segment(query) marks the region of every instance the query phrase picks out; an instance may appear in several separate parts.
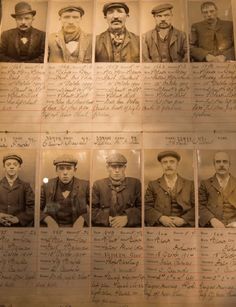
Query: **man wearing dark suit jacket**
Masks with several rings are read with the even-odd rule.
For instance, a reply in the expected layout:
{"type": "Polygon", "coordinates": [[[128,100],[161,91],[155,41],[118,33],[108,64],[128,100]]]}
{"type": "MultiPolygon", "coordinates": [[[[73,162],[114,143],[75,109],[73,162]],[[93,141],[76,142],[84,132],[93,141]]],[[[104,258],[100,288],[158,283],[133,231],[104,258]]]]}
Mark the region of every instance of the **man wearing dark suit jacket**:
{"type": "Polygon", "coordinates": [[[0,51],[0,62],[14,62],[37,63],[43,63],[44,59],[45,38],[45,34],[46,33],[32,27],[32,25],[36,11],[31,9],[31,6],[26,2],[20,2],[15,5],[15,14],[10,14],[16,21],[17,28],[11,29],[3,32],[1,36],[0,51]]]}
{"type": "Polygon", "coordinates": [[[132,177],[126,177],[125,174],[127,160],[121,153],[115,153],[107,157],[107,165],[108,177],[94,182],[92,193],[92,222],[93,226],[110,227],[116,228],[125,227],[137,227],[141,226],[141,185],[140,180],[132,177]]]}
{"type": "Polygon", "coordinates": [[[61,25],[62,27],[60,31],[56,33],[52,33],[49,37],[49,62],[58,63],[92,63],[92,35],[84,32],[80,27],[81,20],[83,15],[85,14],[84,9],[80,6],[70,5],[60,9],[58,13],[60,17],[61,25]]]}
{"type": "Polygon", "coordinates": [[[56,168],[57,177],[50,179],[41,186],[41,225],[46,226],[50,228],[67,227],[81,228],[85,226],[89,226],[89,182],[86,180],[79,179],[75,177],[77,161],[78,160],[69,155],[63,155],[52,161],[56,168]]]}
{"type": "Polygon", "coordinates": [[[125,3],[121,2],[106,3],[103,8],[104,17],[107,21],[109,27],[106,31],[97,36],[96,40],[95,59],[96,62],[140,62],[139,49],[139,37],[133,33],[128,31],[125,26],[126,20],[129,15],[129,7],[125,3]]]}
{"type": "Polygon", "coordinates": [[[0,181],[0,227],[8,226],[9,227],[24,227],[33,226],[34,220],[34,206],[35,202],[34,197],[34,193],[29,183],[21,180],[18,175],[20,169],[23,162],[22,158],[18,155],[14,154],[9,154],[3,157],[3,164],[5,171],[5,175],[0,181]]]}
{"type": "Polygon", "coordinates": [[[201,10],[204,20],[200,22],[193,24],[191,28],[190,47],[190,53],[192,61],[201,62],[223,62],[233,60],[235,60],[234,39],[233,23],[229,21],[222,20],[217,17],[218,13],[217,7],[215,3],[211,1],[208,1],[201,4],[201,10]]]}
{"type": "Polygon", "coordinates": [[[153,181],[149,182],[145,196],[145,222],[147,226],[183,227],[187,226],[192,227],[195,223],[194,218],[195,214],[194,210],[194,187],[193,182],[180,176],[177,172],[179,162],[181,157],[176,151],[163,151],[158,154],[157,159],[161,163],[163,171],[163,176],[153,181]]]}
{"type": "Polygon", "coordinates": [[[236,179],[230,173],[230,160],[229,155],[225,152],[217,152],[214,157],[213,164],[214,162],[215,172],[214,176],[202,181],[199,190],[199,204],[200,226],[205,227],[221,228],[228,227],[236,228],[236,179]]]}

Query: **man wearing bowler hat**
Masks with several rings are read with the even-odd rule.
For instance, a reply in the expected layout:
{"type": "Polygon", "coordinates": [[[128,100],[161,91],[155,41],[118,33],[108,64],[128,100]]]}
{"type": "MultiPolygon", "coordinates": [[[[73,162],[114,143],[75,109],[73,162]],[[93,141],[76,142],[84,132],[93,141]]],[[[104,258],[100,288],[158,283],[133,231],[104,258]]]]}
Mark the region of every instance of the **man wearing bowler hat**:
{"type": "Polygon", "coordinates": [[[83,31],[80,26],[82,17],[85,13],[84,9],[80,6],[71,5],[61,8],[58,13],[61,24],[61,29],[58,33],[54,33],[50,35],[49,40],[49,62],[60,63],[91,63],[92,59],[92,35],[88,34],[83,31]]]}
{"type": "Polygon", "coordinates": [[[5,175],[0,181],[0,227],[22,227],[33,226],[34,218],[34,193],[29,183],[23,181],[19,178],[18,174],[21,168],[23,161],[21,157],[13,153],[14,154],[9,154],[3,157],[3,164],[5,175]]]}
{"type": "Polygon", "coordinates": [[[89,182],[86,180],[80,179],[75,176],[77,168],[77,159],[70,155],[62,155],[53,161],[53,163],[56,169],[57,177],[51,179],[47,182],[44,182],[41,188],[41,225],[52,228],[63,227],[68,227],[81,228],[85,226],[89,226],[89,216],[88,212],[89,204],[89,182]]]}
{"type": "Polygon", "coordinates": [[[104,17],[108,24],[108,29],[104,32],[97,36],[96,40],[95,59],[96,62],[140,62],[139,37],[133,33],[127,30],[126,25],[126,21],[129,16],[129,8],[126,3],[122,2],[113,2],[104,4],[103,11],[104,17]]]}
{"type": "Polygon", "coordinates": [[[32,26],[36,13],[27,2],[20,2],[15,5],[15,13],[10,15],[15,19],[17,27],[3,32],[1,36],[0,51],[0,62],[14,62],[37,63],[43,63],[44,59],[45,37],[45,32],[39,30],[32,27],[32,26]]]}
{"type": "Polygon", "coordinates": [[[125,175],[127,160],[121,153],[115,153],[108,156],[106,162],[106,166],[108,174],[108,178],[101,179],[94,182],[92,193],[92,222],[93,226],[110,227],[116,228],[127,227],[137,227],[141,226],[141,185],[140,180],[132,177],[128,177],[125,175]]]}
{"type": "Polygon", "coordinates": [[[151,12],[154,18],[156,25],[154,29],[149,31],[143,35],[142,40],[142,54],[143,62],[187,62],[187,41],[185,33],[173,27],[172,22],[173,15],[172,11],[174,5],[166,3],[154,7],[151,12]]]}
{"type": "Polygon", "coordinates": [[[157,159],[161,164],[163,171],[163,176],[153,181],[149,182],[146,192],[145,199],[145,221],[147,226],[183,227],[189,226],[190,227],[194,226],[194,186],[192,181],[181,177],[178,173],[178,167],[181,157],[176,151],[163,151],[158,154],[157,159]]]}

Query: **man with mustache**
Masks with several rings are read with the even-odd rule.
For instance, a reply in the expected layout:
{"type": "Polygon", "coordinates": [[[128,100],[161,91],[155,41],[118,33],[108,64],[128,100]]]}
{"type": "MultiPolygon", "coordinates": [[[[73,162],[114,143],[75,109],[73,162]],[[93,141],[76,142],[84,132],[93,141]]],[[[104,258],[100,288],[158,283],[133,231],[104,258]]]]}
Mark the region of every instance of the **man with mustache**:
{"type": "Polygon", "coordinates": [[[3,166],[5,171],[5,175],[0,181],[0,227],[26,227],[33,226],[34,220],[34,203],[35,205],[34,193],[29,183],[22,181],[19,177],[19,173],[23,162],[22,158],[18,155],[13,153],[14,154],[9,154],[3,157],[3,166]]]}
{"type": "Polygon", "coordinates": [[[67,227],[81,228],[85,226],[89,226],[89,186],[89,182],[75,177],[76,171],[77,159],[69,155],[63,155],[52,161],[56,168],[57,177],[50,179],[41,186],[41,225],[46,226],[50,228],[67,227]]]}
{"type": "Polygon", "coordinates": [[[201,10],[204,20],[200,22],[193,24],[191,28],[190,49],[191,60],[197,62],[223,62],[228,61],[235,60],[234,39],[233,23],[230,21],[222,20],[218,18],[218,11],[217,7],[215,3],[211,1],[207,1],[202,3],[201,10]]]}
{"type": "Polygon", "coordinates": [[[215,172],[214,176],[202,181],[199,190],[199,204],[200,226],[202,227],[225,228],[223,227],[236,228],[236,178],[230,174],[230,159],[229,155],[225,152],[217,152],[214,157],[213,161],[215,172]]]}
{"type": "Polygon", "coordinates": [[[86,33],[82,30],[80,26],[82,17],[85,13],[83,8],[79,6],[70,5],[59,10],[58,14],[61,22],[61,29],[58,33],[54,33],[50,35],[49,40],[49,62],[56,63],[91,63],[92,59],[92,35],[86,33]]]}
{"type": "Polygon", "coordinates": [[[32,26],[36,13],[27,2],[20,2],[15,5],[15,13],[10,15],[15,19],[17,27],[3,32],[1,36],[0,51],[0,62],[14,62],[37,63],[43,63],[44,59],[45,37],[45,32],[39,30],[32,27],[32,26]]]}
{"type": "Polygon", "coordinates": [[[151,12],[155,20],[156,24],[156,28],[145,33],[142,38],[142,54],[143,62],[187,62],[187,43],[186,34],[172,26],[173,9],[173,5],[169,4],[161,4],[153,8],[151,12]]]}
{"type": "Polygon", "coordinates": [[[161,164],[163,171],[163,176],[153,181],[149,182],[145,196],[145,222],[147,226],[183,227],[192,227],[195,225],[194,192],[194,187],[193,182],[180,176],[177,171],[180,159],[181,159],[180,155],[174,151],[163,151],[158,154],[157,159],[161,164]]]}
{"type": "Polygon", "coordinates": [[[107,157],[106,165],[108,174],[108,178],[101,179],[94,182],[92,193],[92,222],[93,226],[118,228],[125,227],[141,227],[141,185],[140,180],[132,177],[128,177],[125,175],[127,160],[121,153],[114,153],[107,157]]]}
{"type": "Polygon", "coordinates": [[[126,25],[126,20],[129,16],[129,7],[125,3],[121,2],[112,2],[104,5],[103,9],[104,17],[108,24],[108,29],[104,32],[97,36],[96,40],[95,59],[96,62],[140,62],[139,53],[139,37],[133,33],[127,30],[126,25]]]}

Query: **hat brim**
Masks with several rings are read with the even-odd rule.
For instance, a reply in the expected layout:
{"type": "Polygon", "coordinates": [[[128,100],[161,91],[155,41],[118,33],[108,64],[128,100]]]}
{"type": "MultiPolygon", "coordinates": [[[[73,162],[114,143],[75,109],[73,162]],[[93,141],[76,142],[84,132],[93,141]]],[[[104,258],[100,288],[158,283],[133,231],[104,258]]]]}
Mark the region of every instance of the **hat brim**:
{"type": "Polygon", "coordinates": [[[14,14],[11,14],[12,17],[15,18],[18,16],[26,15],[27,14],[32,14],[34,17],[36,15],[36,11],[34,10],[30,11],[14,14]]]}

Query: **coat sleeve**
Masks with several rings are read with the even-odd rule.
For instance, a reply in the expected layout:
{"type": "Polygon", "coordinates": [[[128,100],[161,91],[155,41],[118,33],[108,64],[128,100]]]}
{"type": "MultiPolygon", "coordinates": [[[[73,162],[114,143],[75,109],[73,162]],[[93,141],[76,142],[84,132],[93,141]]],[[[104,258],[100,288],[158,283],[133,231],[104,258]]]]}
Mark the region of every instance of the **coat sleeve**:
{"type": "Polygon", "coordinates": [[[95,182],[92,189],[92,222],[93,226],[101,226],[108,227],[109,225],[109,213],[110,209],[109,207],[105,208],[106,207],[102,208],[101,206],[100,199],[100,188],[98,183],[96,182],[95,182]]]}
{"type": "Polygon", "coordinates": [[[181,216],[190,226],[194,227],[195,225],[195,199],[194,188],[194,184],[192,181],[191,185],[190,196],[190,208],[186,213],[181,216]]]}
{"type": "Polygon", "coordinates": [[[215,216],[207,207],[208,200],[209,194],[207,190],[206,184],[203,181],[200,185],[199,192],[199,210],[200,222],[200,226],[203,227],[207,225],[213,217],[214,219],[215,217],[215,216]]]}
{"type": "Polygon", "coordinates": [[[127,227],[136,227],[141,225],[141,183],[138,179],[137,181],[136,179],[135,186],[134,204],[132,204],[132,207],[127,208],[125,211],[126,214],[128,219],[127,227]]]}
{"type": "Polygon", "coordinates": [[[147,226],[154,226],[154,224],[159,223],[159,220],[162,215],[163,215],[162,212],[161,212],[154,207],[155,202],[156,200],[155,191],[152,183],[150,182],[148,185],[145,195],[145,222],[147,226]]]}
{"type": "Polygon", "coordinates": [[[198,30],[196,24],[193,24],[191,28],[190,41],[190,52],[191,58],[195,60],[196,61],[202,62],[205,61],[206,56],[209,54],[209,51],[205,49],[199,47],[198,36],[198,30]]]}
{"type": "Polygon", "coordinates": [[[150,53],[148,44],[147,40],[147,36],[148,35],[144,34],[142,36],[142,61],[145,62],[152,62],[151,58],[150,57],[150,53]]]}
{"type": "Polygon", "coordinates": [[[92,61],[92,37],[89,33],[87,36],[88,41],[88,45],[85,52],[83,63],[91,63],[92,61]]]}
{"type": "Polygon", "coordinates": [[[90,189],[89,182],[87,182],[86,185],[85,190],[86,206],[86,212],[82,213],[82,215],[80,215],[84,218],[85,224],[85,226],[89,226],[90,224],[89,218],[90,214],[89,216],[90,210],[89,211],[90,197],[90,189]]]}
{"type": "Polygon", "coordinates": [[[29,183],[24,183],[24,196],[25,206],[24,211],[21,211],[16,214],[16,216],[19,220],[20,225],[23,226],[33,226],[34,218],[35,197],[34,193],[29,183]]]}
{"type": "Polygon", "coordinates": [[[9,36],[7,32],[3,32],[1,36],[0,49],[0,62],[17,62],[17,60],[7,55],[8,51],[8,38],[9,36]]]}
{"type": "Polygon", "coordinates": [[[38,48],[37,52],[37,56],[33,58],[32,59],[27,61],[29,63],[43,63],[44,61],[45,44],[45,32],[41,32],[39,36],[40,36],[39,41],[39,45],[36,47],[38,48]]]}

